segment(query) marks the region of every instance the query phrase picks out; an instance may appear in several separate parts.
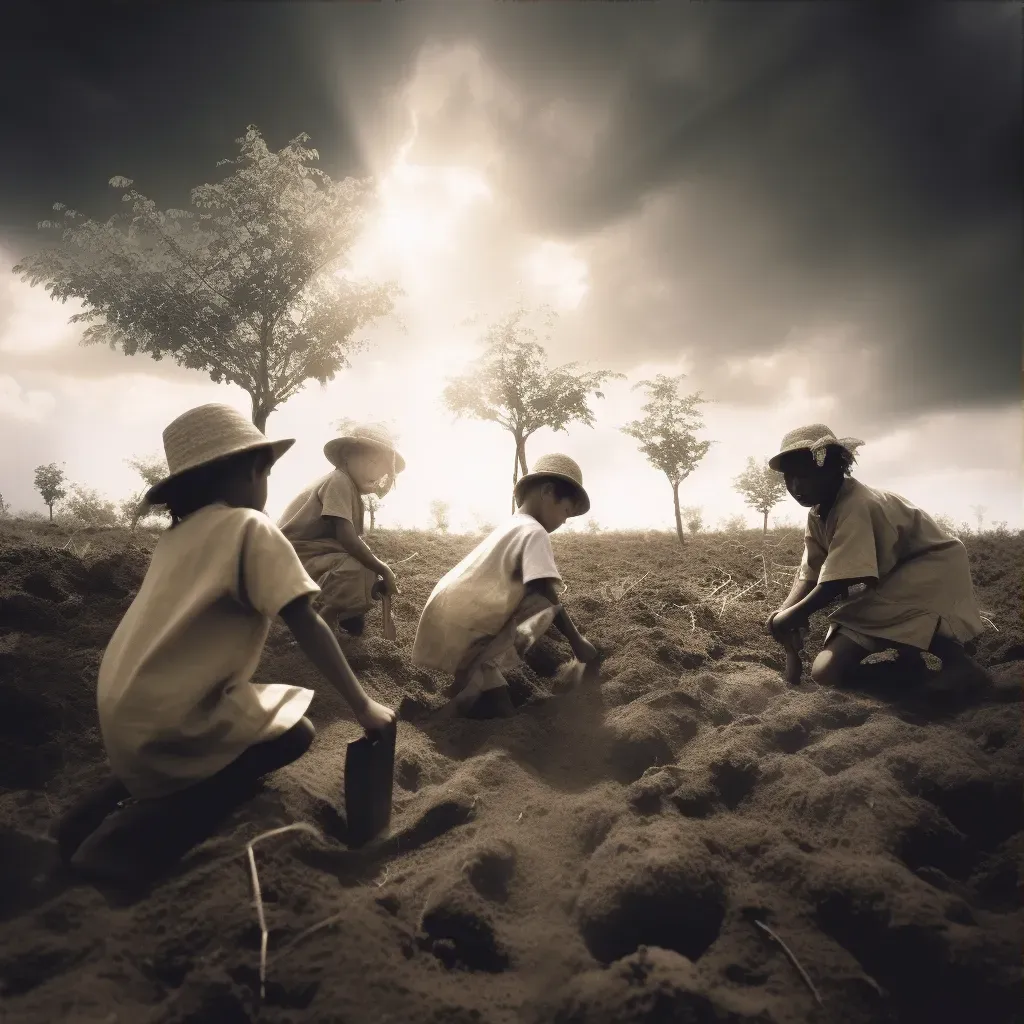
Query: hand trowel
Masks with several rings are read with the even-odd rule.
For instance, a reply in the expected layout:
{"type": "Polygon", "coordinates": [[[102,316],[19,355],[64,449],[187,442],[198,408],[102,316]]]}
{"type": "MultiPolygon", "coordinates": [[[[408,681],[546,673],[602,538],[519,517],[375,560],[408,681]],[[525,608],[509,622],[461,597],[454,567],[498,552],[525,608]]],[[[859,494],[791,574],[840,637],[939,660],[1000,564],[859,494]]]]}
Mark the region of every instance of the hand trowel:
{"type": "Polygon", "coordinates": [[[384,729],[372,732],[348,744],[345,767],[345,805],[349,847],[357,847],[364,845],[388,829],[391,816],[395,749],[397,726],[396,722],[384,729]]]}

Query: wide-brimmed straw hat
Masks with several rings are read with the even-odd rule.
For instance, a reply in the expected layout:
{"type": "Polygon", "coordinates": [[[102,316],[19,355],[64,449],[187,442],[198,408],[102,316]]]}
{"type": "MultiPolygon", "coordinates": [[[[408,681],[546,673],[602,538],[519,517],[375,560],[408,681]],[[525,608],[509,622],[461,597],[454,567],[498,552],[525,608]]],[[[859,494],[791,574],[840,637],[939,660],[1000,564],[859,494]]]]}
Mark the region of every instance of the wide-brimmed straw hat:
{"type": "Polygon", "coordinates": [[[242,414],[223,404],[212,403],[193,408],[176,418],[163,430],[163,443],[169,474],[148,490],[144,499],[151,506],[165,503],[167,486],[185,472],[232,455],[265,447],[270,448],[274,462],[295,443],[293,439],[270,440],[242,414]]]}
{"type": "Polygon", "coordinates": [[[853,437],[837,438],[828,426],[819,423],[804,426],[788,432],[782,439],[779,452],[769,460],[769,468],[778,471],[781,458],[790,452],[808,449],[814,456],[816,464],[820,467],[824,464],[827,447],[832,444],[854,454],[856,448],[865,443],[853,437]]]}
{"type": "Polygon", "coordinates": [[[514,494],[517,505],[521,504],[523,488],[531,481],[542,478],[557,478],[573,484],[578,492],[577,512],[572,513],[576,516],[586,514],[590,509],[590,499],[583,485],[582,471],[574,460],[564,454],[550,454],[539,457],[535,463],[533,471],[523,476],[516,484],[514,494]]]}
{"type": "Polygon", "coordinates": [[[394,470],[396,474],[402,472],[407,464],[396,448],[394,439],[387,427],[382,424],[363,424],[356,426],[346,433],[327,442],[323,450],[328,460],[337,467],[348,453],[360,447],[368,447],[382,450],[392,455],[394,460],[394,470]]]}

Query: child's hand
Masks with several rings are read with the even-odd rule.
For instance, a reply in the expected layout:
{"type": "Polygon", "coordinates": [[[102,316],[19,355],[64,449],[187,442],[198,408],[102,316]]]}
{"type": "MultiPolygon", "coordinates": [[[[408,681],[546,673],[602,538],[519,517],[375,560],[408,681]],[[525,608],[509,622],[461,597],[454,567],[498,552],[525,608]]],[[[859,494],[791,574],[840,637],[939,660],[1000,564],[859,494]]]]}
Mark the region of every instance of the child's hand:
{"type": "Polygon", "coordinates": [[[385,729],[395,722],[395,711],[371,699],[366,706],[356,711],[356,718],[360,726],[368,733],[385,729]]]}
{"type": "Polygon", "coordinates": [[[782,642],[786,635],[794,633],[809,626],[807,616],[793,607],[781,609],[774,613],[770,620],[771,629],[774,636],[782,642]]]}
{"type": "Polygon", "coordinates": [[[783,641],[782,633],[777,632],[775,626],[775,619],[781,609],[778,609],[771,613],[766,621],[765,628],[769,635],[775,640],[781,644],[783,641]]]}
{"type": "Polygon", "coordinates": [[[390,567],[383,565],[380,570],[379,575],[383,583],[382,591],[389,596],[394,596],[400,593],[397,584],[396,578],[390,567]]]}
{"type": "Polygon", "coordinates": [[[577,659],[584,664],[591,664],[600,658],[600,654],[596,647],[585,638],[581,637],[579,642],[576,646],[574,653],[577,659]]]}

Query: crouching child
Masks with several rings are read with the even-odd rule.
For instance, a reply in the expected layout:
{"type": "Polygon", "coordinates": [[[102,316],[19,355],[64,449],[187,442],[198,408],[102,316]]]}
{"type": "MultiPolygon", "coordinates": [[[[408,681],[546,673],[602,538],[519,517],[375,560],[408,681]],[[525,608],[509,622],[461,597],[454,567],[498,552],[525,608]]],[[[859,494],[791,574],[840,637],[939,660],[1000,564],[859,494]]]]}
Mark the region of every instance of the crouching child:
{"type": "Polygon", "coordinates": [[[571,517],[584,514],[591,508],[578,464],[564,455],[550,455],[539,458],[533,471],[522,478],[514,488],[517,510],[505,524],[498,527],[438,582],[425,605],[418,624],[412,657],[416,666],[448,672],[454,676],[455,707],[459,714],[474,718],[505,717],[515,713],[504,672],[518,664],[519,656],[553,624],[567,639],[577,660],[589,665],[598,659],[597,649],[580,634],[559,598],[564,589],[549,537],[571,517]]]}
{"type": "Polygon", "coordinates": [[[141,587],[112,636],[99,667],[97,690],[99,725],[110,768],[110,775],[63,814],[54,829],[62,861],[77,873],[97,881],[146,884],[209,834],[226,813],[253,794],[262,777],[302,757],[316,733],[306,714],[314,691],[285,683],[253,683],[273,617],[280,616],[307,657],[350,704],[360,725],[369,732],[384,729],[394,721],[394,712],[373,700],[361,688],[330,629],[311,608],[310,599],[318,591],[287,540],[264,512],[270,468],[295,441],[270,441],[244,417],[229,407],[212,403],[183,413],[164,430],[163,439],[170,474],[147,492],[147,502],[168,509],[172,526],[159,538],[141,587]]]}
{"type": "Polygon", "coordinates": [[[390,492],[406,464],[387,430],[379,425],[364,425],[326,443],[323,453],[334,468],[299,494],[286,508],[277,525],[293,546],[307,573],[316,581],[322,593],[320,614],[329,623],[353,635],[361,635],[365,626],[365,616],[377,599],[398,593],[397,582],[391,568],[378,558],[364,541],[364,495],[375,494],[381,498],[390,492]]]}
{"type": "Polygon", "coordinates": [[[893,648],[907,667],[924,668],[920,656],[927,651],[941,659],[944,682],[950,687],[984,681],[987,673],[970,657],[974,640],[985,628],[976,602],[967,553],[961,541],[946,534],[929,515],[898,494],[866,486],[850,476],[860,442],[852,438],[837,439],[826,425],[814,424],[789,432],[768,465],[783,474],[789,494],[808,511],[803,558],[791,591],[780,608],[769,617],[767,628],[774,638],[791,649],[802,647],[810,615],[837,602],[823,648],[814,661],[810,675],[819,685],[843,685],[867,654],[893,648]]]}

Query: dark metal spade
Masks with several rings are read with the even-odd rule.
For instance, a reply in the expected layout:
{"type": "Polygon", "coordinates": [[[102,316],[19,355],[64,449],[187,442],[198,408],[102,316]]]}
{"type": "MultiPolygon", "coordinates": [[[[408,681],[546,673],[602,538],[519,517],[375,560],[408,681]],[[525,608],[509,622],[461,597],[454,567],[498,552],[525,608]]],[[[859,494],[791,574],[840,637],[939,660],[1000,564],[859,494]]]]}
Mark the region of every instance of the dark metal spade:
{"type": "Polygon", "coordinates": [[[345,801],[348,841],[350,847],[362,846],[388,829],[391,817],[395,748],[398,723],[393,723],[389,727],[366,735],[348,744],[345,767],[345,801]]]}

